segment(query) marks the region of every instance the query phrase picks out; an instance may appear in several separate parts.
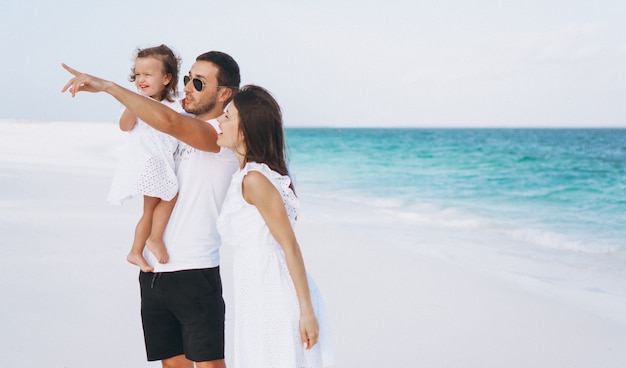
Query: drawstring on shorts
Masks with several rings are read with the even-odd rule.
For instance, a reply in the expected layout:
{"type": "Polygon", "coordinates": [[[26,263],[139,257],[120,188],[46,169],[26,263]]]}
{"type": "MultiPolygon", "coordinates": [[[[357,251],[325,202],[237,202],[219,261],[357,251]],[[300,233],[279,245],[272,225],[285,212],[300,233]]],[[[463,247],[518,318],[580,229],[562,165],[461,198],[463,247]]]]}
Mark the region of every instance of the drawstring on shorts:
{"type": "Polygon", "coordinates": [[[161,278],[162,273],[154,273],[153,276],[151,283],[151,288],[154,288],[154,286],[157,280],[161,278]]]}

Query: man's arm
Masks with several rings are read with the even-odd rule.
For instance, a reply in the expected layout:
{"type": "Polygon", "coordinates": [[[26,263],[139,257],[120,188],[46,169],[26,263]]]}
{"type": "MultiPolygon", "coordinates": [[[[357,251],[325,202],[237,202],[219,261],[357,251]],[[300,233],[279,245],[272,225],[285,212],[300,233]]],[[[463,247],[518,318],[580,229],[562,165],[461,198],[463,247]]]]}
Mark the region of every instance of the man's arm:
{"type": "Polygon", "coordinates": [[[217,144],[217,132],[212,126],[204,121],[188,116],[179,113],[161,103],[133,92],[109,81],[79,72],[62,63],[63,68],[75,76],[63,87],[62,92],[70,91],[73,97],[79,92],[83,91],[90,92],[106,92],[115,98],[134,114],[153,128],[170,135],[187,144],[198,149],[211,152],[219,152],[220,148],[217,144]]]}

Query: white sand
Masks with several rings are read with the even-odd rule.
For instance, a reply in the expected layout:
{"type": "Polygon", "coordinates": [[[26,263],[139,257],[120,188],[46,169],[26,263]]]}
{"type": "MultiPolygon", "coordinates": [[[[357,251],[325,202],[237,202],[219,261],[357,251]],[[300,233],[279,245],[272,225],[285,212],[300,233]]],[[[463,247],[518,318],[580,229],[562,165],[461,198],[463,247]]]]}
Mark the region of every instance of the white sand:
{"type": "MultiPolygon", "coordinates": [[[[138,270],[124,261],[140,209],[139,198],[121,206],[108,205],[105,199],[123,136],[113,124],[34,123],[0,121],[0,326],[0,352],[3,367],[157,367],[158,363],[146,363],[139,315],[138,270]]],[[[626,367],[626,324],[623,320],[564,298],[498,272],[481,272],[457,259],[453,263],[439,257],[407,251],[401,244],[386,244],[387,235],[373,236],[342,228],[341,224],[306,213],[306,198],[298,232],[308,267],[325,297],[333,328],[339,368],[400,367],[534,367],[626,367]]],[[[224,248],[222,265],[227,305],[231,301],[230,251],[224,248]]],[[[608,310],[626,312],[624,303],[607,306],[608,310]]],[[[233,339],[229,326],[226,338],[233,339]]],[[[233,355],[227,348],[227,360],[233,355]]]]}

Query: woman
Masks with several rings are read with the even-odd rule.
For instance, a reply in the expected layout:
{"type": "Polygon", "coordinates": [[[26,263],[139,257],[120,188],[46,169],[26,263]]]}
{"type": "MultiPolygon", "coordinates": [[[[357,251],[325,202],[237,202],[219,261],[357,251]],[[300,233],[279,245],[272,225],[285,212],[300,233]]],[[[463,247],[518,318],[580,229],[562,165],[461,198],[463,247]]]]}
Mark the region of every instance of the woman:
{"type": "Polygon", "coordinates": [[[333,365],[334,359],[328,322],[319,292],[306,272],[302,255],[293,230],[299,205],[286,166],[284,137],[280,107],[267,91],[257,86],[244,86],[218,120],[222,131],[217,140],[218,145],[231,149],[239,160],[240,170],[234,174],[217,223],[224,244],[234,246],[235,326],[235,338],[234,351],[236,368],[262,367],[313,368],[333,365]]]}

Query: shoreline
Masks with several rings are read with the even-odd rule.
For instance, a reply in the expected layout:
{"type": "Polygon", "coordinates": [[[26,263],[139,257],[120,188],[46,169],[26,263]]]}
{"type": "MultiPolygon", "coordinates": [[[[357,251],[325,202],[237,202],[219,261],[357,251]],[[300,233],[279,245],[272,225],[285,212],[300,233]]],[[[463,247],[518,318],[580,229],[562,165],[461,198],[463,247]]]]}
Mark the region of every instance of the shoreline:
{"type": "Polygon", "coordinates": [[[618,367],[623,364],[626,354],[621,348],[626,342],[625,324],[572,304],[561,298],[541,293],[536,285],[522,286],[519,282],[493,273],[485,273],[438,258],[391,246],[385,247],[372,237],[344,231],[327,223],[303,220],[301,238],[308,267],[326,300],[331,320],[334,324],[339,363],[336,367],[421,366],[482,367],[547,367],[586,366],[618,367]]]}
{"type": "MultiPolygon", "coordinates": [[[[337,368],[366,367],[440,367],[521,368],[586,367],[621,368],[626,360],[626,323],[611,316],[625,310],[623,298],[605,308],[615,308],[610,314],[576,302],[584,295],[596,295],[599,304],[616,301],[585,284],[585,273],[580,274],[580,287],[586,294],[557,294],[560,274],[545,274],[545,284],[524,274],[532,271],[526,263],[503,264],[498,268],[487,268],[503,258],[484,258],[478,265],[470,262],[487,253],[473,254],[471,249],[452,254],[445,248],[430,254],[400,241],[392,231],[374,231],[327,214],[302,190],[302,211],[296,231],[308,271],[319,286],[329,313],[337,357],[337,368]]],[[[111,206],[105,201],[116,158],[116,147],[123,137],[112,125],[95,124],[51,126],[47,123],[0,127],[0,230],[4,236],[0,248],[0,289],[4,294],[0,324],[5,327],[0,338],[7,366],[23,366],[25,355],[33,365],[56,367],[79,367],[99,356],[93,367],[121,366],[158,367],[159,363],[146,363],[139,312],[138,269],[125,261],[142,203],[136,198],[121,206],[111,206]]],[[[231,251],[225,247],[222,251],[222,271],[227,312],[227,364],[232,365],[232,308],[231,251]]]]}

